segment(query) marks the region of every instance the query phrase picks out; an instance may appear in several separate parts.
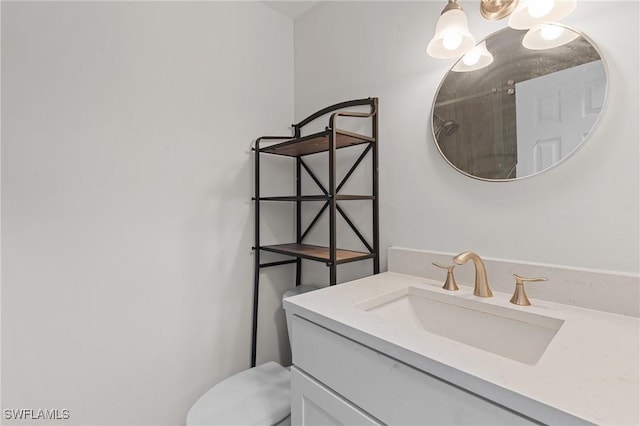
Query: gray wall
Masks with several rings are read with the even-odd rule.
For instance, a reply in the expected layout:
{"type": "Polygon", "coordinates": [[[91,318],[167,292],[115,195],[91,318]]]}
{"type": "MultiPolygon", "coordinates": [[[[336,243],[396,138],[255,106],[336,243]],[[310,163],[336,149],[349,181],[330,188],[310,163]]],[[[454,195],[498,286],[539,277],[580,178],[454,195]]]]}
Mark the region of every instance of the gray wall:
{"type": "MultiPolygon", "coordinates": [[[[122,2],[2,3],[2,409],[54,408],[70,410],[71,419],[61,423],[80,425],[181,425],[192,402],[213,384],[249,366],[253,280],[251,249],[253,239],[251,141],[261,134],[285,133],[293,117],[293,22],[259,2],[122,2]]],[[[280,306],[279,295],[265,285],[261,357],[277,358],[279,348],[273,335],[275,306],[280,306]]],[[[291,232],[291,224],[275,221],[264,233],[291,232]]],[[[267,171],[275,185],[293,184],[276,169],[267,171]]]]}

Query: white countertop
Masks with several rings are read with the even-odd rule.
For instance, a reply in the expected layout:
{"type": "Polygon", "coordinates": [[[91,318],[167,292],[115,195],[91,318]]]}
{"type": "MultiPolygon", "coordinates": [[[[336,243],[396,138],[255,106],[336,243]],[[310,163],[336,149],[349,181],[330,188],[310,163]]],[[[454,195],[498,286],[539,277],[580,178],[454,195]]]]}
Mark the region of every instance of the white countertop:
{"type": "Polygon", "coordinates": [[[480,298],[473,296],[471,287],[461,286],[460,291],[453,293],[441,289],[442,282],[390,272],[380,274],[285,299],[286,312],[298,315],[399,360],[545,423],[574,423],[577,419],[603,425],[640,425],[640,393],[639,378],[640,320],[637,318],[531,299],[532,306],[521,307],[508,303],[511,295],[494,292],[493,298],[480,298]],[[407,286],[414,286],[463,298],[472,298],[483,303],[502,306],[564,320],[563,324],[536,365],[525,364],[415,328],[399,325],[353,306],[369,299],[407,286]]]}

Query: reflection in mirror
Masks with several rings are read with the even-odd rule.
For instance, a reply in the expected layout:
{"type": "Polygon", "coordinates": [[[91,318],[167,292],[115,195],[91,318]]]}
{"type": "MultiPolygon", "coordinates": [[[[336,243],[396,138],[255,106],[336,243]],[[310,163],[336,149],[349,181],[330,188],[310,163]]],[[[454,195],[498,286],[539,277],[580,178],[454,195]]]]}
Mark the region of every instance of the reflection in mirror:
{"type": "Polygon", "coordinates": [[[440,86],[434,102],[432,118],[433,133],[439,150],[449,163],[464,174],[484,180],[511,180],[532,175],[549,168],[571,155],[591,134],[602,112],[606,97],[607,77],[602,57],[592,42],[578,32],[559,25],[536,26],[529,31],[506,28],[493,34],[478,44],[491,55],[492,60],[483,59],[482,66],[465,63],[462,57],[446,75],[440,86]]]}

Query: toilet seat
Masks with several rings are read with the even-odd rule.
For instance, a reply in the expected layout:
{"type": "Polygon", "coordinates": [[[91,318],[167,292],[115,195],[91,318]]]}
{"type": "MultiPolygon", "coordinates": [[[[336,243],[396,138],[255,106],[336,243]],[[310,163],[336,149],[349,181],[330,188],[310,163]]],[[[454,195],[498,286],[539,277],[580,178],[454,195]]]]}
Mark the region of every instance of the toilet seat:
{"type": "Polygon", "coordinates": [[[267,426],[276,425],[289,417],[290,413],[290,371],[275,362],[269,362],[241,372],[224,380],[210,389],[198,399],[188,412],[185,426],[267,426]]]}

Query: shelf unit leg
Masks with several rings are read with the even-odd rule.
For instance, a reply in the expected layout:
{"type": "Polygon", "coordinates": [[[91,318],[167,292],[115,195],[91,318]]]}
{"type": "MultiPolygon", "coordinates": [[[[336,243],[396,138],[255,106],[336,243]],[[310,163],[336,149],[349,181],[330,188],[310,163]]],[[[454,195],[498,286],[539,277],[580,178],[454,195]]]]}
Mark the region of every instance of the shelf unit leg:
{"type": "MultiPolygon", "coordinates": [[[[302,241],[302,224],[301,220],[302,210],[302,203],[299,198],[296,202],[296,242],[301,245],[302,241]]],[[[302,192],[302,159],[298,156],[296,159],[296,196],[301,198],[302,192]]],[[[297,258],[296,265],[296,278],[295,285],[298,286],[301,284],[302,265],[302,259],[297,258]]],[[[300,137],[300,129],[295,126],[295,137],[300,137]]]]}
{"type": "Polygon", "coordinates": [[[332,131],[329,135],[329,186],[330,204],[329,227],[329,236],[330,242],[329,246],[330,260],[330,276],[329,285],[332,286],[337,284],[336,258],[337,238],[336,219],[337,210],[336,187],[336,131],[335,126],[332,126],[332,131]]]}
{"type": "Polygon", "coordinates": [[[259,295],[260,254],[260,203],[259,198],[260,194],[259,183],[260,178],[259,145],[259,139],[255,141],[254,161],[254,195],[255,199],[254,204],[255,221],[254,236],[254,298],[253,305],[252,328],[251,364],[252,368],[256,366],[257,346],[258,317],[259,295]]]}
{"type": "Polygon", "coordinates": [[[375,254],[373,260],[373,273],[378,275],[380,268],[380,252],[379,229],[379,174],[378,170],[379,166],[378,147],[378,101],[376,97],[374,100],[374,106],[376,113],[372,118],[372,136],[374,140],[372,148],[372,174],[373,184],[372,184],[374,200],[373,201],[373,219],[373,250],[375,254]]]}
{"type": "Polygon", "coordinates": [[[330,276],[329,285],[332,286],[337,284],[337,268],[335,264],[332,264],[330,267],[330,276]]]}

